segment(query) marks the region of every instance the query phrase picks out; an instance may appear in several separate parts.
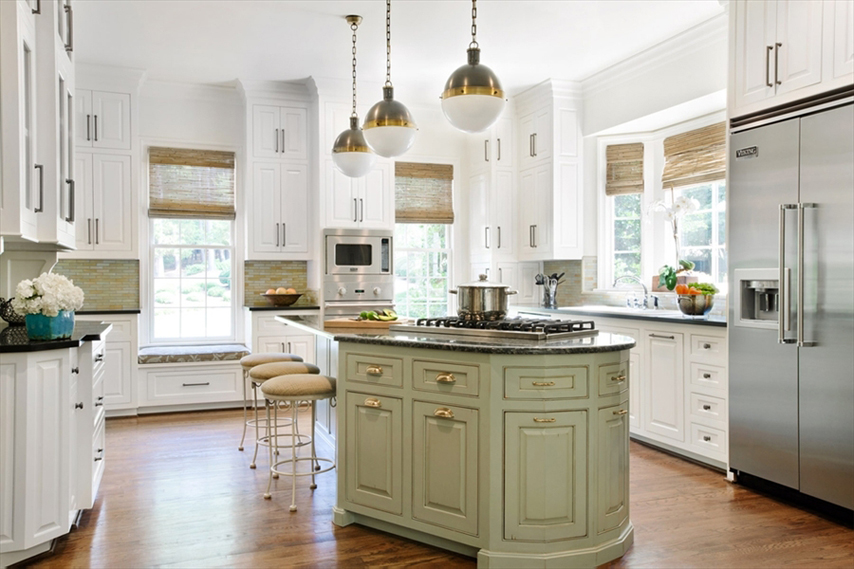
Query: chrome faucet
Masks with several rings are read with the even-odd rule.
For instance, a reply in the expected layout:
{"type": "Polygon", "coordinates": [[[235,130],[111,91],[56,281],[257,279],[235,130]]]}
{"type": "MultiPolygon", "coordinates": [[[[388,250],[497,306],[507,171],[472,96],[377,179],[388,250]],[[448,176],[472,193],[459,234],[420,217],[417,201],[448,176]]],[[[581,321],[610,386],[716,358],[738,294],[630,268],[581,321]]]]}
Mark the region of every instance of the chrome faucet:
{"type": "Polygon", "coordinates": [[[646,286],[639,278],[633,275],[623,275],[615,279],[612,286],[616,286],[618,282],[625,279],[629,279],[640,285],[643,289],[644,294],[642,303],[640,303],[636,297],[632,299],[627,298],[626,303],[627,307],[641,308],[645,309],[650,308],[649,303],[652,299],[652,308],[657,309],[658,307],[658,297],[654,295],[650,295],[646,286]],[[634,299],[634,303],[630,302],[634,299]]]}

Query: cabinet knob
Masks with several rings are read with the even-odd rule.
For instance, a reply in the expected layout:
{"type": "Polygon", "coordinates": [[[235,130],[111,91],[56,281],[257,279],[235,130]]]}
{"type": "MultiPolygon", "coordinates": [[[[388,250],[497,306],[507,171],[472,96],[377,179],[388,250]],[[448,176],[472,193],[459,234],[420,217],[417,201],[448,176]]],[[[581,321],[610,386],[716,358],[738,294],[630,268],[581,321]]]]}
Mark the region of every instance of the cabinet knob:
{"type": "Polygon", "coordinates": [[[711,378],[711,374],[709,373],[703,373],[703,378],[705,379],[709,379],[711,378]]]}
{"type": "Polygon", "coordinates": [[[379,400],[375,398],[368,398],[364,401],[364,405],[368,407],[377,408],[381,408],[382,405],[380,400],[379,400]]]}
{"type": "Polygon", "coordinates": [[[381,366],[377,365],[369,365],[366,369],[366,374],[369,375],[374,375],[379,376],[383,374],[383,369],[381,366]]]}
{"type": "Polygon", "coordinates": [[[434,412],[434,416],[442,418],[450,419],[454,418],[454,412],[447,408],[437,408],[434,412]]]}
{"type": "Polygon", "coordinates": [[[703,437],[703,441],[708,442],[712,441],[711,440],[711,437],[707,435],[704,435],[703,437]]]}
{"type": "Polygon", "coordinates": [[[705,405],[702,405],[702,409],[707,411],[710,410],[711,410],[711,406],[707,404],[703,404],[705,405]]]}
{"type": "Polygon", "coordinates": [[[83,402],[79,402],[75,404],[75,409],[83,409],[84,407],[84,406],[83,402]]]}
{"type": "Polygon", "coordinates": [[[711,349],[711,344],[709,343],[704,343],[703,345],[703,349],[711,349]]]}
{"type": "Polygon", "coordinates": [[[455,383],[457,378],[451,373],[439,373],[436,377],[436,383],[455,383]]]}
{"type": "Polygon", "coordinates": [[[75,367],[71,369],[71,373],[74,374],[79,374],[79,367],[75,367]]]}

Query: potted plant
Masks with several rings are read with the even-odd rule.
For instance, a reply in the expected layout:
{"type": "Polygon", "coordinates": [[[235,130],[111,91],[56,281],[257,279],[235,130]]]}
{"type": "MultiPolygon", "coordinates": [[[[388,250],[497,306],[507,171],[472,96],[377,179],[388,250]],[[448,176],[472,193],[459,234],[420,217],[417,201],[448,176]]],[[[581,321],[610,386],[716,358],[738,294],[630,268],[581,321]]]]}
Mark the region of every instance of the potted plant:
{"type": "Polygon", "coordinates": [[[680,310],[685,316],[696,318],[706,318],[713,306],[714,302],[714,296],[718,291],[717,287],[710,283],[694,283],[690,285],[682,284],[676,284],[675,290],[677,294],[677,303],[680,310]]]}
{"type": "MultiPolygon", "coordinates": [[[[670,206],[663,200],[658,200],[650,205],[647,211],[651,213],[661,210],[670,224],[677,260],[676,266],[666,265],[660,269],[658,283],[653,282],[653,291],[660,291],[667,290],[672,291],[677,284],[686,284],[699,281],[697,277],[690,275],[680,275],[680,273],[689,272],[694,269],[694,262],[679,259],[680,250],[679,231],[679,223],[681,218],[699,209],[699,201],[683,196],[676,198],[672,196],[670,206]]],[[[673,189],[671,187],[671,196],[673,189]]]]}
{"type": "Polygon", "coordinates": [[[65,276],[51,273],[44,273],[33,280],[26,279],[18,283],[12,305],[16,312],[26,315],[27,336],[32,340],[52,340],[70,338],[74,327],[74,311],[82,307],[84,299],[84,292],[65,276]]]}

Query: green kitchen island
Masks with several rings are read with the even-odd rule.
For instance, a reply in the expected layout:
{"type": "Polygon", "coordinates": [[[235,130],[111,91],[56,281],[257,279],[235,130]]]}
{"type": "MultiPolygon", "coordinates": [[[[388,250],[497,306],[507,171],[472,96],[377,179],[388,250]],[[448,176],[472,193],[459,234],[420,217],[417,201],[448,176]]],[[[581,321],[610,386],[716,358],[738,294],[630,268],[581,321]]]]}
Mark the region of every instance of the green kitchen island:
{"type": "Polygon", "coordinates": [[[622,556],[634,540],[629,513],[629,351],[635,340],[606,333],[588,337],[544,342],[429,337],[425,334],[335,334],[338,345],[337,500],[333,520],[336,525],[360,524],[475,557],[480,568],[561,567],[593,567],[622,556]]]}

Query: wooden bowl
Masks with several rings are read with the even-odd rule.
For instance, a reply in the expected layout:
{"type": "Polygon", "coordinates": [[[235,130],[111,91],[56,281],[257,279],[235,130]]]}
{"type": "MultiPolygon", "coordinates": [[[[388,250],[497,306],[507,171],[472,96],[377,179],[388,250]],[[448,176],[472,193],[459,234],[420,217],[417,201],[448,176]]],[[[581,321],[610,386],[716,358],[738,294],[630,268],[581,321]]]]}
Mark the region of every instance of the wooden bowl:
{"type": "Polygon", "coordinates": [[[273,294],[261,293],[261,296],[265,298],[272,306],[289,306],[295,303],[302,295],[301,293],[289,294],[273,294]]]}

